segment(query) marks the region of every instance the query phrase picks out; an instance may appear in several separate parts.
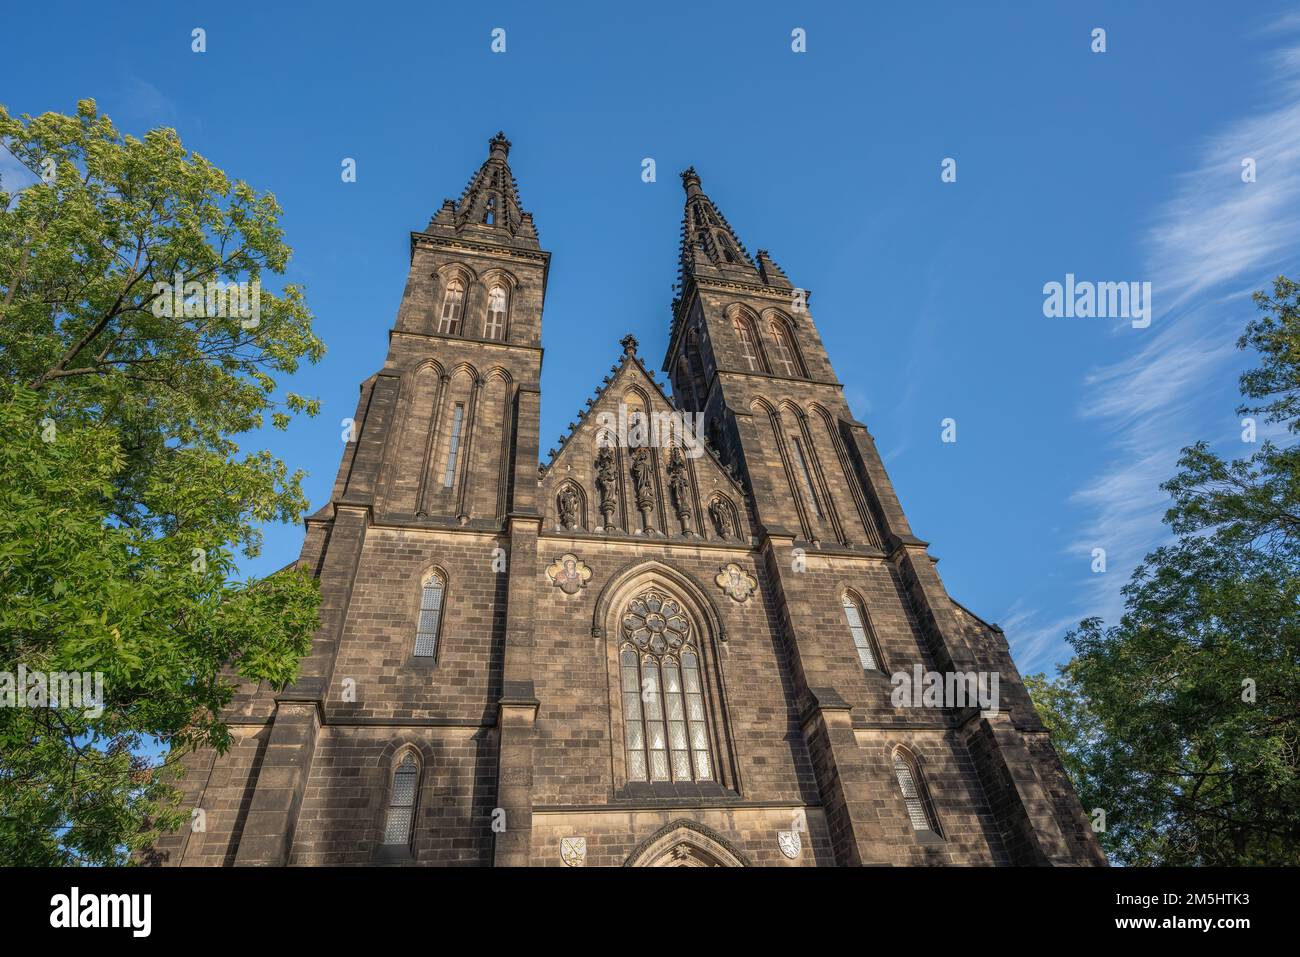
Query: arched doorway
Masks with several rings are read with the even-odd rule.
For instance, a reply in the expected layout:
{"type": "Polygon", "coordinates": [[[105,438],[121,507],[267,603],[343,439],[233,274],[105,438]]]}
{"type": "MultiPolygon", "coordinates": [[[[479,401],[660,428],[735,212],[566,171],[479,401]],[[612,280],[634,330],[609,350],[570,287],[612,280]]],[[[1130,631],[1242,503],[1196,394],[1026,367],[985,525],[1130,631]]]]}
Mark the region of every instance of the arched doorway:
{"type": "Polygon", "coordinates": [[[716,832],[692,821],[679,820],[666,825],[641,844],[625,861],[625,866],[646,867],[738,867],[749,866],[749,862],[741,851],[716,832]]]}

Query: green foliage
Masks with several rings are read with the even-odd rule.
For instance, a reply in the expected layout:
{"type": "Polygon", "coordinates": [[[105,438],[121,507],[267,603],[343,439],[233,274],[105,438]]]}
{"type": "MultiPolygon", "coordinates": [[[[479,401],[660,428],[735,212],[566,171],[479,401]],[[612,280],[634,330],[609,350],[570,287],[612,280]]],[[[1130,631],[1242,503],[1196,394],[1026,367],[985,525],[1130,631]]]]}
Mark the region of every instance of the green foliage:
{"type": "MultiPolygon", "coordinates": [[[[1126,864],[1300,864],[1300,777],[1297,773],[1300,721],[1300,451],[1265,443],[1247,459],[1227,462],[1201,442],[1183,451],[1178,475],[1163,486],[1174,502],[1166,516],[1177,541],[1148,555],[1123,590],[1127,609],[1118,625],[1106,629],[1098,618],[1084,620],[1069,638],[1077,654],[1056,682],[1037,681],[1030,687],[1046,721],[1060,730],[1065,762],[1087,808],[1102,807],[1107,813],[1108,831],[1100,836],[1111,857],[1126,864]]],[[[1242,376],[1243,413],[1257,413],[1295,433],[1300,412],[1300,285],[1279,277],[1271,294],[1255,295],[1263,316],[1250,324],[1239,345],[1257,350],[1263,365],[1242,376]]]]}
{"type": "Polygon", "coordinates": [[[75,117],[52,114],[14,119],[0,106],[0,141],[36,173],[52,157],[56,176],[11,196],[0,187],[0,670],[103,672],[105,693],[102,716],[65,708],[0,708],[0,861],[26,864],[113,863],[181,821],[170,773],[154,768],[143,752],[160,742],[174,760],[194,745],[228,746],[230,733],[219,717],[238,681],[291,682],[317,624],[317,582],[292,568],[258,581],[235,583],[234,551],[257,555],[263,522],[300,520],[308,506],[296,473],[265,451],[242,454],[233,437],[262,425],[268,414],[282,428],[295,413],[316,414],[317,403],[291,393],[277,398],[277,377],[323,355],[301,289],[261,290],[257,324],[197,308],[175,316],[154,307],[157,283],[255,280],[284,270],[291,250],[283,243],[276,200],[228,178],[200,156],[185,152],[173,130],[152,130],[142,141],[120,135],[90,100],[81,102],[75,117]]]}

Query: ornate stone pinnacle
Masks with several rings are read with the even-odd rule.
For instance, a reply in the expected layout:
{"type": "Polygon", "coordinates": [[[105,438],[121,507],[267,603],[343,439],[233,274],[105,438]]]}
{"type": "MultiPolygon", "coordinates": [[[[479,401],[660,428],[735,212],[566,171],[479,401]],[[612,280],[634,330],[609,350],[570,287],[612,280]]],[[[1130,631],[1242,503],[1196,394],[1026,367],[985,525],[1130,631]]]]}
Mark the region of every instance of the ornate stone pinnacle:
{"type": "Polygon", "coordinates": [[[623,349],[624,355],[630,357],[635,356],[638,346],[638,341],[633,335],[628,334],[619,341],[623,349]]]}

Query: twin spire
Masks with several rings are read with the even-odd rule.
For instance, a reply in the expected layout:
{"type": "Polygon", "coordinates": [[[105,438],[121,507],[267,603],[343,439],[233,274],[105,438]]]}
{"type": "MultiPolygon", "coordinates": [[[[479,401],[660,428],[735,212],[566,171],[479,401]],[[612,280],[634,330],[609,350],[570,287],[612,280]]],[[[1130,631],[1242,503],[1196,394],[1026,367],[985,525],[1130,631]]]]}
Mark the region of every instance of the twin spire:
{"type": "Polygon", "coordinates": [[[499,131],[489,142],[489,156],[466,186],[457,202],[447,198],[430,224],[429,232],[443,232],[451,229],[462,236],[499,243],[539,248],[538,238],[531,214],[522,209],[517,184],[507,161],[511,142],[499,131]]]}
{"type": "Polygon", "coordinates": [[[764,250],[758,250],[755,258],[751,257],[722,213],[702,190],[700,178],[691,166],[680,174],[686,195],[681,237],[681,279],[698,278],[730,279],[788,288],[793,288],[785,275],[764,250]]]}
{"type": "MultiPolygon", "coordinates": [[[[540,248],[532,214],[524,211],[519,198],[518,187],[507,161],[511,143],[500,131],[488,142],[489,156],[468,183],[457,202],[447,198],[430,223],[427,232],[536,249],[540,248]]],[[[751,256],[723,215],[701,188],[700,178],[692,166],[680,174],[686,197],[681,235],[680,278],[707,278],[755,283],[787,289],[792,288],[789,280],[763,249],[751,256]]]]}

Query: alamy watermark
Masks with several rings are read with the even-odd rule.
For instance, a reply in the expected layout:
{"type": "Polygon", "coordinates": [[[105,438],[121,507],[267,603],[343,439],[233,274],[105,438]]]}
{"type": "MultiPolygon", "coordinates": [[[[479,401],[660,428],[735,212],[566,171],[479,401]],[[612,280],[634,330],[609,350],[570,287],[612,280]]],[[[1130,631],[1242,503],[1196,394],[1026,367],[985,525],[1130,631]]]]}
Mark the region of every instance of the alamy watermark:
{"type": "Polygon", "coordinates": [[[693,459],[700,457],[704,452],[703,435],[703,418],[700,414],[677,410],[656,412],[649,414],[639,409],[629,409],[626,403],[621,402],[617,411],[601,411],[596,417],[598,447],[638,448],[642,447],[681,448],[687,457],[693,459]]]}
{"type": "Polygon", "coordinates": [[[998,712],[999,708],[999,672],[926,672],[921,664],[916,664],[911,672],[895,672],[891,677],[891,703],[898,708],[955,708],[978,707],[982,713],[998,712]]]}
{"type": "Polygon", "coordinates": [[[1073,273],[1067,273],[1064,282],[1048,281],[1043,287],[1044,300],[1043,315],[1049,318],[1118,318],[1131,319],[1132,328],[1146,328],[1150,325],[1152,312],[1152,285],[1150,281],[1101,282],[1077,281],[1073,273]]]}
{"type": "Polygon", "coordinates": [[[160,281],[153,284],[152,291],[155,297],[152,306],[154,316],[162,318],[240,318],[241,328],[248,330],[257,328],[260,323],[260,280],[233,282],[209,281],[205,283],[194,280],[186,282],[181,273],[176,272],[173,282],[160,281]]]}
{"type": "Polygon", "coordinates": [[[44,708],[82,710],[86,718],[97,719],[104,712],[103,672],[47,672],[39,670],[28,670],[24,664],[19,664],[16,673],[0,671],[0,708],[44,708]]]}

